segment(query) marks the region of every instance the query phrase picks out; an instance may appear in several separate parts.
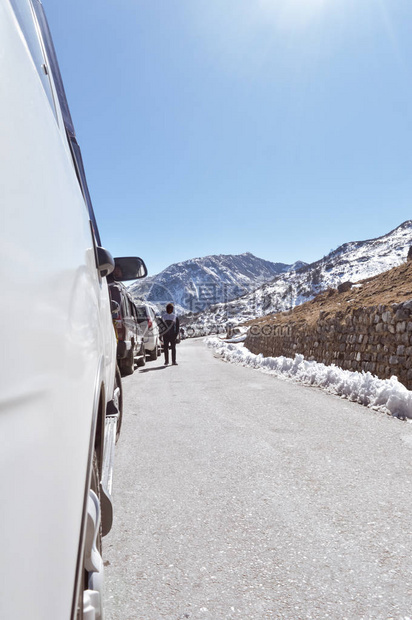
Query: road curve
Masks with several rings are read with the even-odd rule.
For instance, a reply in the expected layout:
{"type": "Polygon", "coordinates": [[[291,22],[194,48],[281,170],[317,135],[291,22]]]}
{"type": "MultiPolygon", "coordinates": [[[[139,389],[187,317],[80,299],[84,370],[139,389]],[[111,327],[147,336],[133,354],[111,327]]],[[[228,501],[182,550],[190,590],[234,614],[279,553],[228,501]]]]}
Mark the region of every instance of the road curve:
{"type": "Polygon", "coordinates": [[[161,361],[151,362],[124,381],[125,412],[122,433],[117,449],[114,485],[116,515],[112,532],[104,539],[107,620],[260,619],[400,620],[412,617],[412,547],[411,536],[412,426],[325,393],[221,361],[200,341],[184,341],[178,348],[178,367],[164,367],[161,361]]]}

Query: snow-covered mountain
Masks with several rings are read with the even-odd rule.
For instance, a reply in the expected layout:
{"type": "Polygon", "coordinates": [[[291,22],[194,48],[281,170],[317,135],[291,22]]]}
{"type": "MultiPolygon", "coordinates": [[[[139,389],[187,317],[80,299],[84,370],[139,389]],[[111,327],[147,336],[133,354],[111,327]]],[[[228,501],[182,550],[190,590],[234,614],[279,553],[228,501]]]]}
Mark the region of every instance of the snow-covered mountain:
{"type": "Polygon", "coordinates": [[[273,280],[276,275],[304,266],[306,263],[299,262],[292,265],[287,265],[283,263],[274,263],[259,258],[248,252],[240,255],[217,255],[193,259],[171,265],[159,274],[147,278],[143,281],[138,281],[130,286],[129,291],[135,299],[145,299],[161,306],[172,300],[180,313],[193,312],[199,312],[216,303],[229,301],[246,294],[257,288],[262,283],[273,280]]]}
{"type": "Polygon", "coordinates": [[[409,248],[412,244],[412,220],[408,220],[384,236],[371,240],[345,243],[317,262],[287,271],[276,276],[272,282],[264,284],[254,291],[228,303],[215,304],[197,316],[188,316],[185,322],[193,327],[197,333],[206,333],[224,325],[229,321],[237,323],[265,315],[287,310],[313,298],[320,292],[329,288],[337,288],[339,284],[349,281],[354,282],[377,275],[405,262],[409,248]]]}

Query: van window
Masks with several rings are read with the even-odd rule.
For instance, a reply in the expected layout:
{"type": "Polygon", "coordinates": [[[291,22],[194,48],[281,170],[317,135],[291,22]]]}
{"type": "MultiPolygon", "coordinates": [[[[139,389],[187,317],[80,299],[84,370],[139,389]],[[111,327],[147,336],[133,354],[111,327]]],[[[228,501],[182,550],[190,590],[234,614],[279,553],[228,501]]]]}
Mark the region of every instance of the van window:
{"type": "Polygon", "coordinates": [[[33,61],[54,115],[57,122],[57,115],[55,107],[54,99],[49,76],[49,69],[44,54],[35,16],[30,0],[11,0],[11,4],[24,37],[33,61]]]}
{"type": "Polygon", "coordinates": [[[123,317],[125,317],[129,316],[129,306],[128,301],[126,296],[122,296],[122,304],[121,302],[123,317]]]}
{"type": "Polygon", "coordinates": [[[137,319],[139,323],[143,323],[143,322],[147,321],[147,317],[146,308],[145,306],[137,306],[137,319]]]}

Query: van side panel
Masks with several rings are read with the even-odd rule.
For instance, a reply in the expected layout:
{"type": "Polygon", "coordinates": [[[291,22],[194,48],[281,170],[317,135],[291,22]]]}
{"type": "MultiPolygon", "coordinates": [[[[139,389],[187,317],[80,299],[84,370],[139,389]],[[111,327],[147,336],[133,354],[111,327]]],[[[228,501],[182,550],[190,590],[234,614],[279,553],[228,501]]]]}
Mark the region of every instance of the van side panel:
{"type": "Polygon", "coordinates": [[[57,121],[8,1],[0,0],[0,181],[1,203],[0,241],[0,269],[2,292],[0,315],[2,348],[0,406],[0,550],[0,618],[41,620],[70,618],[85,487],[95,393],[101,381],[109,398],[114,374],[115,345],[106,280],[98,278],[88,215],[71,160],[64,129],[57,121]]]}

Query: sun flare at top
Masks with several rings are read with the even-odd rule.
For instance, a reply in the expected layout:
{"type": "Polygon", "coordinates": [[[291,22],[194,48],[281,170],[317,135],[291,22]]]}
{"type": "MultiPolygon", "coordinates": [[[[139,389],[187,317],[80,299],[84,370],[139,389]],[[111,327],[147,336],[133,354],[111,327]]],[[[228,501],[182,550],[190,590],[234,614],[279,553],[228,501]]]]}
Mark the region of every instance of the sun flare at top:
{"type": "Polygon", "coordinates": [[[330,5],[331,0],[258,0],[258,7],[264,19],[276,21],[279,25],[288,26],[304,26],[317,19],[321,16],[328,5],[330,5]]]}

